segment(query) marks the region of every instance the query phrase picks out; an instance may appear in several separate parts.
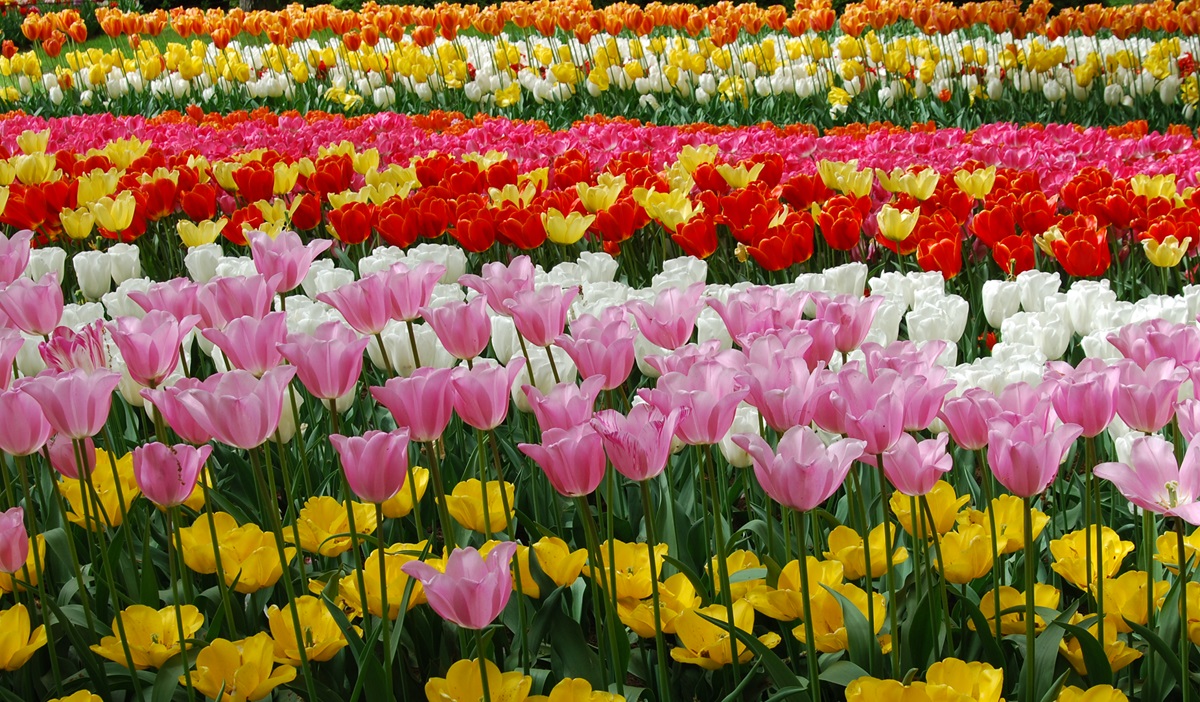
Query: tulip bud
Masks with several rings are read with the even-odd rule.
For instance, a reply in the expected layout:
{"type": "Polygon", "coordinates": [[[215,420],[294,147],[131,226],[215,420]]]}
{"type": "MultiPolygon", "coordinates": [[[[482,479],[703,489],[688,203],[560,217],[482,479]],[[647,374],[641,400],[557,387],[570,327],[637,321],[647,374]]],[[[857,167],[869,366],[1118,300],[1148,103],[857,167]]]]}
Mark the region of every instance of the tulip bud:
{"type": "Polygon", "coordinates": [[[122,243],[118,243],[109,247],[107,252],[110,263],[113,283],[119,286],[128,279],[141,277],[141,266],[138,246],[122,243]]]}
{"type": "Polygon", "coordinates": [[[994,328],[999,328],[1004,320],[1016,313],[1019,309],[1021,300],[1018,282],[1012,281],[991,280],[985,282],[982,289],[982,296],[984,313],[989,325],[994,328]]]}
{"type": "Polygon", "coordinates": [[[81,252],[75,255],[72,260],[80,290],[86,299],[93,300],[98,300],[109,291],[112,282],[111,263],[107,253],[103,251],[92,250],[81,252]]]}

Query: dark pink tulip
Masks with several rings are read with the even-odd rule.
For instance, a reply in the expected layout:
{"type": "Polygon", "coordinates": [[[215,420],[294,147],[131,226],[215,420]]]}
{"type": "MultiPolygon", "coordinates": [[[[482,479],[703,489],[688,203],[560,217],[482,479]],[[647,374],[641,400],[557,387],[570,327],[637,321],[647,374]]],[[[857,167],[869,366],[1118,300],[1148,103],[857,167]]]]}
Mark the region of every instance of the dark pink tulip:
{"type": "Polygon", "coordinates": [[[43,373],[20,384],[19,389],[34,398],[41,407],[47,419],[56,432],[74,440],[87,438],[95,435],[103,428],[111,407],[113,391],[120,382],[120,374],[104,369],[91,372],[76,369],[60,374],[43,373]]]}
{"type": "Polygon", "coordinates": [[[316,239],[305,245],[297,233],[291,231],[281,231],[273,240],[269,235],[259,232],[251,232],[248,236],[255,268],[263,276],[268,279],[278,275],[277,292],[282,293],[289,292],[299,286],[309,271],[313,261],[332,245],[332,241],[328,239],[316,239]]]}
{"type": "Polygon", "coordinates": [[[141,386],[155,388],[175,370],[179,363],[182,340],[199,321],[197,317],[190,316],[178,321],[170,313],[163,311],[148,312],[141,320],[135,317],[120,317],[110,328],[113,340],[119,349],[131,378],[141,386]]]}
{"type": "Polygon", "coordinates": [[[30,243],[34,233],[29,230],[21,230],[10,236],[0,235],[0,287],[10,284],[22,276],[28,265],[30,254],[30,243]]]}
{"type": "Polygon", "coordinates": [[[877,296],[861,298],[856,296],[842,295],[832,298],[821,295],[814,295],[817,309],[816,318],[834,324],[833,336],[835,349],[843,353],[847,353],[859,347],[869,331],[878,307],[882,304],[883,298],[877,296]]]}
{"type": "Polygon", "coordinates": [[[318,294],[317,299],[330,305],[339,311],[350,326],[361,334],[372,336],[380,333],[393,318],[390,296],[387,286],[387,277],[381,272],[348,284],[329,292],[318,294]]]}
{"type": "Polygon", "coordinates": [[[0,391],[0,417],[4,418],[0,423],[0,451],[15,456],[24,456],[36,453],[43,447],[51,435],[53,430],[39,404],[29,395],[16,389],[0,391]]]}
{"type": "Polygon", "coordinates": [[[506,541],[495,546],[484,560],[475,548],[455,549],[448,558],[443,572],[424,562],[416,561],[405,563],[402,567],[403,572],[423,583],[428,603],[440,617],[463,628],[481,630],[490,625],[507,605],[513,589],[510,565],[517,548],[516,542],[506,541]]]}
{"type": "Polygon", "coordinates": [[[584,315],[571,322],[571,335],[559,335],[555,340],[555,344],[565,350],[575,364],[581,377],[585,379],[602,375],[603,381],[602,389],[611,390],[621,386],[628,379],[635,361],[634,332],[629,324],[615,308],[607,308],[603,321],[591,315],[584,315]]]}
{"type": "Polygon", "coordinates": [[[504,316],[511,316],[506,304],[519,293],[534,290],[535,269],[529,256],[523,255],[515,258],[507,266],[500,262],[485,263],[482,269],[482,276],[469,274],[459,277],[459,283],[485,296],[489,305],[496,312],[504,316]]]}
{"type": "Polygon", "coordinates": [[[203,336],[219,348],[233,368],[247,371],[258,377],[283,362],[278,346],[287,340],[287,321],[285,312],[272,312],[260,318],[245,316],[231,320],[222,328],[210,328],[202,331],[203,336]]]}
{"type": "Polygon", "coordinates": [[[638,482],[654,478],[664,470],[671,454],[671,444],[680,414],[678,410],[666,415],[648,403],[641,403],[632,407],[627,417],[616,410],[605,410],[596,414],[589,424],[602,438],[605,451],[614,468],[629,479],[638,482]]]}
{"type": "Polygon", "coordinates": [[[1182,464],[1178,464],[1172,444],[1158,435],[1135,438],[1131,447],[1130,464],[1111,462],[1095,466],[1095,475],[1113,483],[1125,498],[1137,506],[1155,513],[1178,517],[1193,525],[1200,525],[1200,444],[1191,444],[1186,451],[1182,464]]]}
{"type": "MultiPolygon", "coordinates": [[[[952,382],[939,383],[933,378],[909,373],[902,375],[896,384],[896,390],[902,394],[904,409],[904,431],[922,431],[928,428],[940,411],[946,396],[956,385],[952,382]]],[[[939,370],[934,377],[943,377],[944,373],[939,370]]],[[[887,370],[881,372],[892,373],[896,371],[887,370]]]]}
{"type": "Polygon", "coordinates": [[[471,370],[460,366],[453,371],[452,380],[454,409],[466,424],[481,430],[491,430],[503,423],[508,413],[512,386],[519,374],[524,370],[525,358],[514,358],[507,367],[496,364],[477,363],[471,370]]]}
{"type": "Polygon", "coordinates": [[[271,312],[278,282],[278,278],[269,279],[261,275],[244,277],[216,277],[197,290],[197,301],[200,308],[204,327],[221,329],[234,319],[246,316],[261,318],[271,312]]]}
{"type": "Polygon", "coordinates": [[[1085,359],[1075,368],[1063,362],[1050,363],[1045,377],[1054,384],[1051,393],[1051,400],[1056,414],[1063,422],[1077,424],[1082,428],[1084,437],[1091,438],[1102,433],[1117,414],[1117,396],[1120,372],[1117,367],[1108,365],[1101,359],[1085,359]]]}
{"type": "Polygon", "coordinates": [[[191,315],[201,315],[201,309],[198,298],[199,285],[187,278],[180,277],[163,282],[154,283],[145,291],[130,291],[127,296],[147,312],[158,310],[167,311],[179,321],[191,315]]]}
{"type": "Polygon", "coordinates": [[[10,574],[20,571],[26,564],[29,554],[29,538],[24,521],[24,508],[17,506],[0,513],[0,571],[10,574]]]}
{"type": "Polygon", "coordinates": [[[988,444],[988,422],[1003,411],[994,395],[981,388],[969,388],[961,396],[946,399],[938,416],[946,425],[952,438],[959,447],[972,451],[982,449],[988,444]]]}
{"type": "Polygon", "coordinates": [[[953,467],[953,460],[946,450],[950,435],[942,433],[935,438],[918,442],[912,435],[904,433],[896,443],[881,456],[883,472],[890,483],[901,493],[911,496],[920,496],[929,493],[937,481],[953,467]]]}
{"type": "Polygon", "coordinates": [[[1200,360],[1200,329],[1192,325],[1175,324],[1161,319],[1154,319],[1138,323],[1126,325],[1106,338],[1127,359],[1132,360],[1143,369],[1156,359],[1169,358],[1182,365],[1200,360]]]}
{"type": "Polygon", "coordinates": [[[361,499],[368,503],[381,504],[397,494],[404,485],[408,469],[408,455],[409,431],[403,427],[389,432],[373,430],[360,437],[348,437],[336,434],[330,435],[330,440],[339,455],[342,467],[351,490],[361,499]]]}
{"type": "Polygon", "coordinates": [[[793,427],[810,424],[815,410],[813,399],[824,376],[820,372],[812,373],[801,355],[787,355],[778,337],[766,336],[755,340],[746,351],[750,360],[746,365],[749,387],[748,402],[756,407],[767,425],[779,432],[784,432],[793,427]]]}
{"type": "Polygon", "coordinates": [[[236,370],[214,375],[204,382],[202,386],[177,393],[177,400],[203,429],[221,443],[248,450],[259,446],[276,432],[282,413],[283,393],[296,371],[292,366],[279,366],[269,371],[260,379],[245,371],[236,370]]]}
{"type": "Polygon", "coordinates": [[[97,320],[76,332],[67,327],[60,326],[56,328],[47,341],[40,343],[38,347],[40,356],[49,368],[61,373],[77,368],[89,372],[109,366],[105,346],[103,321],[97,320]]]}
{"type": "Polygon", "coordinates": [[[603,479],[607,467],[601,436],[586,423],[566,429],[552,428],[544,431],[541,444],[519,444],[518,448],[541,467],[555,490],[565,497],[579,497],[591,494],[603,479]]]}
{"type": "Polygon", "coordinates": [[[433,290],[439,279],[447,272],[444,265],[430,261],[424,261],[412,268],[402,263],[394,264],[385,274],[390,297],[393,319],[400,321],[412,321],[421,317],[420,309],[430,304],[433,290]]]}
{"type": "Polygon", "coordinates": [[[678,349],[689,341],[692,335],[699,312],[705,307],[705,303],[700,299],[706,286],[702,281],[691,285],[685,290],[673,287],[662,291],[657,295],[653,304],[638,300],[632,301],[626,304],[627,309],[637,322],[638,331],[651,343],[668,350],[678,349]]]}
{"type": "Polygon", "coordinates": [[[178,506],[188,499],[195,488],[199,475],[212,451],[212,446],[195,447],[187,444],[170,446],[156,441],[133,449],[133,469],[135,479],[143,495],[156,505],[164,508],[178,506]]]}
{"type": "Polygon", "coordinates": [[[713,339],[699,344],[689,344],[663,355],[650,355],[645,357],[644,361],[662,375],[670,373],[686,373],[699,362],[714,362],[732,370],[741,371],[746,367],[746,356],[739,351],[723,349],[719,340],[713,339]]]}
{"type": "Polygon", "coordinates": [[[728,433],[733,423],[738,405],[749,393],[748,383],[744,374],[712,361],[702,361],[692,366],[686,374],[673,372],[660,377],[656,389],[639,391],[640,396],[664,414],[680,410],[680,419],[676,428],[676,436],[687,445],[705,445],[718,444],[728,433]]]}
{"type": "Polygon", "coordinates": [[[580,292],[578,286],[565,289],[555,285],[548,285],[536,290],[517,293],[512,299],[504,303],[512,317],[518,333],[535,346],[544,347],[550,346],[556,337],[563,333],[570,305],[580,292]]]}
{"type": "Polygon", "coordinates": [[[591,419],[596,401],[604,381],[603,377],[594,376],[579,385],[572,383],[560,383],[554,386],[548,394],[544,395],[535,387],[527,384],[522,387],[541,430],[544,432],[552,428],[567,429],[585,424],[591,419]]]}
{"type": "Polygon", "coordinates": [[[756,477],[763,490],[775,501],[794,510],[809,511],[823,504],[843,483],[853,463],[863,454],[864,442],[854,439],[842,439],[826,447],[814,430],[808,427],[793,427],[781,437],[776,451],[760,436],[753,434],[738,434],[732,440],[752,457],[756,477]]]}
{"type": "Polygon", "coordinates": [[[297,375],[301,382],[315,398],[325,400],[334,400],[352,391],[361,375],[363,363],[363,353],[369,342],[368,338],[359,336],[340,321],[331,321],[318,326],[313,335],[295,334],[288,335],[286,343],[278,344],[278,350],[297,370],[297,375]]]}
{"type": "Polygon", "coordinates": [[[481,355],[489,343],[492,329],[491,319],[486,310],[487,300],[485,296],[477,296],[467,303],[455,300],[436,307],[421,307],[420,314],[433,330],[448,352],[456,358],[463,360],[471,360],[481,355]]]}
{"type": "Polygon", "coordinates": [[[1173,360],[1168,358],[1158,358],[1148,363],[1144,369],[1131,360],[1125,360],[1118,364],[1119,372],[1119,383],[1116,396],[1116,409],[1121,418],[1130,428],[1147,433],[1156,433],[1172,420],[1180,386],[1187,378],[1186,370],[1177,366],[1173,360]]]}
{"type": "Polygon", "coordinates": [[[8,317],[10,325],[28,334],[36,336],[48,336],[60,323],[63,313],[64,303],[63,294],[56,274],[50,274],[35,282],[22,276],[0,291],[0,310],[8,317]]]}
{"type": "Polygon", "coordinates": [[[371,387],[370,391],[373,397],[391,412],[398,426],[407,428],[412,441],[423,443],[434,441],[442,436],[450,420],[454,407],[453,369],[422,367],[417,369],[407,378],[395,377],[388,380],[383,387],[371,387]]]}
{"type": "Polygon", "coordinates": [[[1019,422],[1014,425],[1004,418],[991,420],[989,427],[988,452],[988,463],[997,480],[1016,496],[1024,498],[1040,494],[1047,488],[1057,475],[1060,466],[1072,444],[1082,433],[1082,428],[1072,424],[1063,424],[1052,430],[1048,430],[1038,422],[1019,422]]]}
{"type": "Polygon", "coordinates": [[[139,393],[146,401],[150,402],[156,411],[161,413],[164,420],[184,441],[196,445],[206,444],[213,439],[212,435],[194,419],[190,411],[177,401],[179,394],[187,390],[205,388],[205,382],[194,378],[181,378],[172,386],[156,389],[143,388],[139,393]]]}
{"type": "Polygon", "coordinates": [[[0,390],[8,390],[14,376],[13,366],[16,358],[25,342],[24,337],[15,330],[0,326],[0,390]]]}
{"type": "MultiPolygon", "coordinates": [[[[67,437],[60,435],[52,435],[45,447],[49,452],[51,464],[55,471],[69,479],[78,479],[80,466],[76,455],[74,442],[67,437]]],[[[87,473],[91,474],[95,469],[96,463],[96,451],[93,439],[89,437],[83,440],[84,456],[87,473]]]]}

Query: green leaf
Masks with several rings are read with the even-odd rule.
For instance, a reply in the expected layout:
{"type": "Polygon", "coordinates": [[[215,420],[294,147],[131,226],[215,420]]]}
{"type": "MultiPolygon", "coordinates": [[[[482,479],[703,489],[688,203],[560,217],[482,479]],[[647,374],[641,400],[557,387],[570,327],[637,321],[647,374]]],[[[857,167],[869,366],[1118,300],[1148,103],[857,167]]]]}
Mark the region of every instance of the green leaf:
{"type": "Polygon", "coordinates": [[[183,655],[176,655],[170,659],[159,668],[155,677],[153,685],[150,691],[150,702],[169,702],[177,691],[183,686],[179,678],[184,674],[183,655]]]}
{"type": "MultiPolygon", "coordinates": [[[[784,689],[794,688],[799,691],[805,691],[807,687],[807,681],[797,676],[785,662],[775,653],[750,632],[735,628],[736,637],[759,658],[772,682],[777,688],[784,689]]],[[[698,616],[715,625],[727,630],[729,622],[716,619],[698,611],[698,616]]],[[[795,699],[810,699],[806,693],[801,697],[795,699]]]]}
{"type": "Polygon", "coordinates": [[[589,680],[595,688],[599,689],[601,682],[599,678],[600,662],[596,654],[586,642],[580,624],[557,610],[550,636],[552,644],[551,651],[551,668],[564,677],[581,677],[589,680]]]}
{"type": "Polygon", "coordinates": [[[879,670],[882,663],[882,652],[866,618],[858,607],[839,592],[822,583],[822,586],[838,600],[842,608],[844,623],[847,631],[850,657],[853,663],[867,670],[879,670]]]}
{"type": "Polygon", "coordinates": [[[1113,677],[1112,670],[1104,649],[1094,636],[1086,629],[1078,625],[1066,623],[1060,625],[1079,643],[1087,673],[1086,677],[1092,685],[1111,685],[1113,677]]]}
{"type": "Polygon", "coordinates": [[[830,682],[843,687],[847,686],[855,680],[864,677],[869,677],[867,671],[849,661],[839,660],[822,670],[820,676],[822,682],[830,682]]]}
{"type": "Polygon", "coordinates": [[[1041,702],[1055,702],[1059,696],[1066,680],[1072,671],[1066,671],[1059,676],[1051,687],[1041,698],[1041,702]]]}

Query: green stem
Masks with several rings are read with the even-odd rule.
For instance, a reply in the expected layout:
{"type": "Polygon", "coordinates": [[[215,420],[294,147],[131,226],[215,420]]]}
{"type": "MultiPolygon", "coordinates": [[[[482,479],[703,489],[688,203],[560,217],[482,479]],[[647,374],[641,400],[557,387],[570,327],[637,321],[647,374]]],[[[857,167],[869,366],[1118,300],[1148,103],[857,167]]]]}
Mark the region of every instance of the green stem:
{"type": "Polygon", "coordinates": [[[815,636],[810,607],[812,600],[810,592],[810,587],[808,565],[807,513],[799,510],[797,514],[799,522],[798,536],[800,548],[799,559],[801,582],[801,589],[804,607],[804,622],[806,642],[810,696],[816,699],[820,699],[819,686],[819,668],[815,640],[815,636]]]}
{"type": "Polygon", "coordinates": [[[164,519],[167,531],[168,571],[168,576],[171,580],[172,601],[177,629],[177,638],[183,660],[183,676],[189,699],[193,699],[195,695],[191,678],[190,666],[178,586],[178,580],[185,578],[185,571],[178,559],[182,554],[182,542],[177,547],[173,542],[175,535],[179,534],[177,519],[178,507],[170,507],[165,512],[164,519]]]}
{"type": "MultiPolygon", "coordinates": [[[[894,577],[894,543],[892,535],[891,522],[888,512],[888,507],[890,503],[889,485],[883,473],[883,455],[879,455],[880,483],[882,490],[883,520],[885,541],[886,581],[888,592],[887,606],[889,615],[892,640],[891,653],[893,675],[899,675],[900,669],[900,631],[898,623],[898,607],[894,577]]],[[[870,550],[869,538],[865,543],[865,552],[870,550]]]]}
{"type": "Polygon", "coordinates": [[[439,516],[440,526],[447,554],[455,548],[455,540],[453,534],[453,523],[449,516],[446,500],[446,496],[436,442],[431,441],[426,444],[426,449],[429,456],[430,470],[439,516]]]}
{"type": "Polygon", "coordinates": [[[1176,524],[1177,544],[1178,548],[1180,565],[1180,580],[1181,586],[1179,596],[1180,626],[1180,657],[1182,673],[1181,685],[1183,702],[1190,702],[1192,689],[1189,668],[1189,659],[1191,644],[1189,637],[1188,614],[1188,586],[1190,579],[1188,571],[1191,559],[1185,556],[1185,541],[1183,519],[1176,518],[1176,524]]]}
{"type": "Polygon", "coordinates": [[[668,702],[671,698],[669,683],[665,642],[662,627],[659,586],[655,550],[657,543],[657,536],[654,523],[654,511],[649,479],[640,482],[644,514],[646,522],[647,548],[649,557],[653,612],[655,623],[655,642],[658,667],[659,702],[668,702]]]}
{"type": "Polygon", "coordinates": [[[482,630],[476,629],[475,634],[477,659],[480,671],[483,702],[491,702],[490,691],[486,665],[487,659],[485,655],[485,648],[482,630]]]}
{"type": "Polygon", "coordinates": [[[994,634],[998,640],[1001,635],[1001,615],[1000,590],[1003,581],[996,524],[995,511],[996,504],[993,500],[993,494],[990,471],[986,467],[986,453],[981,448],[978,453],[981,470],[981,483],[987,505],[987,513],[993,559],[992,579],[994,604],[995,627],[994,634]]]}
{"type": "MultiPolygon", "coordinates": [[[[25,512],[30,521],[31,533],[35,534],[32,540],[32,552],[34,563],[36,586],[39,602],[45,602],[45,577],[49,573],[43,570],[42,559],[36,535],[40,533],[24,456],[14,456],[14,461],[18,470],[18,475],[24,496],[25,512]]],[[[49,651],[55,688],[58,693],[63,693],[56,645],[47,646],[49,651]]],[[[49,641],[55,641],[52,622],[43,616],[43,620],[49,641]]]]}
{"type": "Polygon", "coordinates": [[[379,569],[381,600],[384,608],[382,614],[382,637],[384,652],[383,663],[385,683],[385,700],[391,701],[394,697],[394,686],[392,672],[392,660],[390,627],[391,621],[388,603],[386,555],[382,528],[383,520],[382,505],[377,503],[375,505],[377,524],[376,534],[379,551],[379,569]]]}
{"type": "Polygon", "coordinates": [[[1031,497],[1024,497],[1024,509],[1025,571],[1026,606],[1025,610],[1026,636],[1025,687],[1022,697],[1030,700],[1034,699],[1034,691],[1036,684],[1035,627],[1035,553],[1033,541],[1032,511],[1033,506],[1031,497]]]}
{"type": "MultiPolygon", "coordinates": [[[[613,586],[608,583],[607,574],[612,566],[611,562],[605,564],[600,557],[600,547],[597,527],[591,515],[590,508],[585,497],[577,497],[576,502],[578,515],[584,523],[589,562],[591,566],[591,571],[594,617],[597,629],[596,633],[597,648],[601,639],[601,600],[606,611],[609,607],[607,596],[602,594],[599,584],[602,580],[605,584],[603,590],[613,586]]],[[[606,616],[606,636],[610,650],[611,660],[615,667],[618,657],[611,632],[614,627],[611,620],[606,616]]],[[[608,674],[608,661],[605,656],[600,656],[602,678],[607,684],[608,674]]]]}
{"type": "Polygon", "coordinates": [[[731,650],[731,658],[734,679],[741,679],[739,656],[737,646],[737,628],[734,615],[732,595],[727,560],[727,545],[724,533],[724,507],[717,475],[712,445],[700,447],[706,458],[707,478],[710,485],[713,506],[715,547],[720,588],[720,597],[727,610],[728,633],[731,650]]]}

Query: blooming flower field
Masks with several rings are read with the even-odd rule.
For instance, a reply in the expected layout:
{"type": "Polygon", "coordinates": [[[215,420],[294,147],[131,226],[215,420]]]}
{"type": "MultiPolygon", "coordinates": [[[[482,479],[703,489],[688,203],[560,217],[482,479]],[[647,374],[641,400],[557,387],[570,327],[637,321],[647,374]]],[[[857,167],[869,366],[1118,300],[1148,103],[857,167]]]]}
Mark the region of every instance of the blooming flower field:
{"type": "Polygon", "coordinates": [[[1198,16],[1193,1],[1053,11],[1049,4],[870,2],[845,6],[613,5],[557,0],[474,6],[288,7],[278,12],[98,9],[98,37],[77,9],[29,12],[1,52],[0,206],[0,700],[424,700],[443,702],[768,700],[1106,702],[1195,700],[1200,638],[1200,134],[1196,133],[1198,16]]]}

